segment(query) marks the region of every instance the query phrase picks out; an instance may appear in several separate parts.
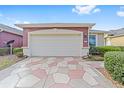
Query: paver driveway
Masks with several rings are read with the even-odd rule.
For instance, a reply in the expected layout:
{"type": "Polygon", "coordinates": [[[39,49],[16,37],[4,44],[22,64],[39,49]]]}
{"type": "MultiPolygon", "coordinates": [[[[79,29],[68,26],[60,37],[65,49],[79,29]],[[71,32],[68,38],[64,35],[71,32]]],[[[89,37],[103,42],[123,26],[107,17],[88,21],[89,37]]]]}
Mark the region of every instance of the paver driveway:
{"type": "Polygon", "coordinates": [[[113,87],[112,83],[108,80],[100,73],[94,68],[95,64],[94,66],[89,65],[85,62],[82,62],[80,58],[74,57],[34,57],[30,58],[26,58],[28,59],[22,61],[22,62],[17,63],[17,64],[10,67],[9,68],[2,71],[0,71],[0,87],[13,87],[22,88],[29,87],[44,88],[42,87],[51,88],[79,88],[100,87],[102,88],[107,87],[113,87]]]}

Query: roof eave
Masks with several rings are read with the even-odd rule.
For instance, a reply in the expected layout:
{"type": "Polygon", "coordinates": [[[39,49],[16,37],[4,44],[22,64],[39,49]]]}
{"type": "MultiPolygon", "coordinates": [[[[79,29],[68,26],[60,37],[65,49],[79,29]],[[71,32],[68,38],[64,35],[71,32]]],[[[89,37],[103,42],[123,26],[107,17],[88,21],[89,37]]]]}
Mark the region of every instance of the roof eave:
{"type": "Polygon", "coordinates": [[[17,26],[21,28],[25,28],[38,27],[91,27],[95,25],[95,23],[46,23],[44,24],[14,24],[17,26]]]}

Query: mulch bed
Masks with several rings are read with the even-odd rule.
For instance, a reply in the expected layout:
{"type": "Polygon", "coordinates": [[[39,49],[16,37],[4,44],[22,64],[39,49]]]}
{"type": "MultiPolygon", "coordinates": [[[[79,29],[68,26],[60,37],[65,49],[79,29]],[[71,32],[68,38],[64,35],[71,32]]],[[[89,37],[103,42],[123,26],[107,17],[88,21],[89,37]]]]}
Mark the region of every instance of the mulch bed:
{"type": "Polygon", "coordinates": [[[90,61],[103,61],[104,59],[104,57],[97,55],[90,55],[92,56],[84,57],[83,60],[90,61]]]}
{"type": "Polygon", "coordinates": [[[111,75],[109,74],[105,68],[95,68],[102,73],[107,79],[111,80],[115,87],[120,88],[124,88],[124,86],[120,84],[116,81],[112,79],[111,75]]]}

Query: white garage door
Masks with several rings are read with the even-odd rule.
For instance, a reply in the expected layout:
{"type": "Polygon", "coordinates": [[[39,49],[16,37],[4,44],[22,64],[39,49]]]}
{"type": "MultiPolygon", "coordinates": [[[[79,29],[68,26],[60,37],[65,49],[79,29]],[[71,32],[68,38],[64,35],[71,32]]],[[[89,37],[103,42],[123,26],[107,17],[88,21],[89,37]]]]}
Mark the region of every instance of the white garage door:
{"type": "Polygon", "coordinates": [[[79,34],[39,34],[41,35],[37,34],[35,35],[31,35],[30,38],[31,42],[30,40],[30,46],[29,46],[31,50],[30,49],[31,56],[80,56],[81,48],[81,35],[79,34]]]}

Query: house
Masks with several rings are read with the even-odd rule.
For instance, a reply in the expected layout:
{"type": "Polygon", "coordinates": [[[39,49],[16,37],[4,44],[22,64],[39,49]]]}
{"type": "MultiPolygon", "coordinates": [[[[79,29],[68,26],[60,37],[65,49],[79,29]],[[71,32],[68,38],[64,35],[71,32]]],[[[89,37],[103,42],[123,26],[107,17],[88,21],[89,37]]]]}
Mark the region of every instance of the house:
{"type": "Polygon", "coordinates": [[[84,56],[88,54],[89,50],[89,43],[94,46],[104,46],[104,31],[95,30],[91,30],[92,26],[96,25],[93,23],[47,23],[45,24],[17,24],[15,25],[23,29],[23,49],[24,55],[33,56],[84,56]]]}
{"type": "Polygon", "coordinates": [[[7,42],[11,40],[14,40],[13,47],[22,47],[23,38],[22,40],[23,36],[23,35],[22,31],[15,28],[10,27],[2,24],[0,24],[0,48],[5,47],[7,42]]]}
{"type": "Polygon", "coordinates": [[[16,24],[16,26],[23,28],[23,49],[24,55],[33,56],[80,56],[87,55],[87,54],[89,51],[89,43],[88,38],[90,29],[96,24],[90,23],[48,23],[46,24],[16,24]]]}
{"type": "Polygon", "coordinates": [[[124,46],[124,28],[120,28],[122,29],[112,30],[111,30],[107,33],[109,34],[106,34],[105,38],[105,42],[107,46],[124,46]]]}
{"type": "Polygon", "coordinates": [[[107,31],[99,30],[90,30],[89,35],[89,46],[105,46],[105,41],[104,37],[108,32],[107,31]]]}

